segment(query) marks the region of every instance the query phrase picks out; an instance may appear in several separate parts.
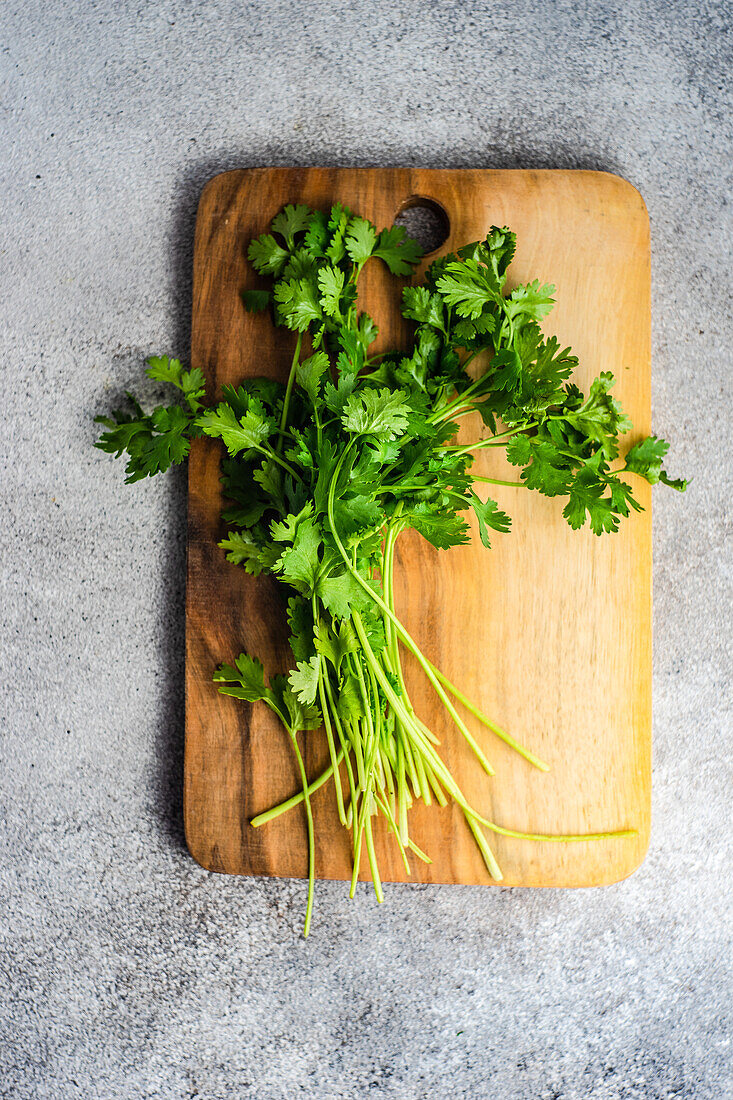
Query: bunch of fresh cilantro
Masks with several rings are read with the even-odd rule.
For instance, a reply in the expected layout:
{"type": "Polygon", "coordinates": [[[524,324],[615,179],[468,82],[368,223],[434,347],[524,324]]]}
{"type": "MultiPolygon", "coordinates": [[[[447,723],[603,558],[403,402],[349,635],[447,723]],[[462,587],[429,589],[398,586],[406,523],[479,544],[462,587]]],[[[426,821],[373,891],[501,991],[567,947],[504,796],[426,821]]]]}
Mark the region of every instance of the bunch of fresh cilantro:
{"type": "MultiPolygon", "coordinates": [[[[185,459],[192,439],[203,434],[222,440],[228,536],[219,544],[229,560],[255,575],[271,573],[286,587],[293,669],[268,679],[258,658],[243,653],[214,672],[222,693],[269,706],[289,733],[302,781],[302,793],[252,820],[256,828],[303,802],[308,824],[309,880],[305,933],[310,927],[314,878],[313,792],[331,779],[340,820],[352,835],[354,892],[364,848],[378,899],[383,899],[371,822],[383,815],[409,874],[411,857],[430,861],[410,837],[408,813],[414,800],[458,803],[493,878],[502,878],[484,830],[525,837],[485,819],[468,803],[437,750],[437,738],[416,713],[405,687],[402,664],[404,650],[417,661],[455,726],[490,776],[493,769],[458,711],[460,705],[538,768],[548,767],[478,710],[421,652],[395,613],[393,578],[395,545],[400,533],[412,527],[437,548],[446,549],[469,540],[466,512],[474,512],[482,544],[510,528],[510,517],[476,488],[493,480],[472,475],[473,456],[484,447],[504,448],[519,477],[508,484],[563,498],[563,515],[573,529],[588,523],[595,533],[614,532],[631,509],[639,510],[627,473],[684,490],[686,482],[669,479],[662,465],[668,444],[652,435],[620,456],[620,438],[632,425],[611,393],[614,377],[606,372],[594,380],[586,397],[569,379],[578,360],[539,327],[552,306],[554,287],[533,282],[506,292],[506,279],[516,242],[509,229],[492,227],[486,238],[432,262],[421,285],[402,288],[402,313],[416,325],[410,350],[369,355],[377,331],[371,316],[357,309],[357,279],[368,260],[382,261],[396,277],[410,275],[422,252],[398,226],[381,231],[340,204],[325,212],[289,204],[273,221],[270,232],[251,242],[248,256],[256,271],[273,279],[273,291],[247,290],[242,295],[247,310],[271,310],[274,323],[297,334],[287,385],[257,377],[223,389],[222,400],[206,406],[204,375],[164,356],[148,360],[148,376],[179,388],[183,401],[146,414],[133,398],[133,412],[100,419],[106,428],[97,445],[116,456],[126,451],[128,483],[153,474],[185,459]],[[306,776],[297,736],[323,726],[331,764],[314,782],[306,776]],[[454,443],[461,418],[478,411],[488,434],[470,445],[454,443]]],[[[557,840],[591,839],[587,836],[531,838],[557,840]]]]}

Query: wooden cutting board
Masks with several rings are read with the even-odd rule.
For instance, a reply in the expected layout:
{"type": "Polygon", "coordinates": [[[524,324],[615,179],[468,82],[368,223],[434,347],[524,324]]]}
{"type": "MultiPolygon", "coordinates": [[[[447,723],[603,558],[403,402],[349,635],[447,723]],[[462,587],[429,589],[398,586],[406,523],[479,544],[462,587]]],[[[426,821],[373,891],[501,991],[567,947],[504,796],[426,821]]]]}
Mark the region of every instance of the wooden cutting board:
{"type": "MultiPolygon", "coordinates": [[[[647,511],[623,521],[618,535],[572,532],[561,516],[562,502],[512,487],[492,487],[492,494],[513,518],[512,533],[496,536],[491,552],[478,543],[440,553],[411,532],[398,543],[396,590],[398,612],[423,651],[491,717],[552,765],[548,775],[535,770],[467,715],[467,722],[497,770],[487,778],[408,659],[408,689],[422,717],[440,737],[442,754],[473,806],[500,825],[524,831],[562,834],[636,827],[638,838],[562,845],[492,838],[506,885],[587,886],[619,881],[638,867],[647,848],[650,822],[651,675],[651,524],[649,486],[635,478],[634,491],[647,511]]],[[[204,369],[211,397],[246,376],[269,375],[285,380],[293,349],[292,333],[274,328],[268,314],[246,314],[239,298],[243,287],[264,286],[245,260],[248,241],[265,230],[285,202],[304,202],[320,209],[340,200],[382,228],[418,196],[440,204],[449,218],[450,234],[440,252],[484,236],[491,224],[508,225],[518,234],[518,251],[509,273],[509,285],[533,278],[556,284],[557,305],[543,327],[579,355],[578,383],[584,389],[598,372],[612,369],[618,380],[615,393],[636,425],[633,441],[650,431],[650,268],[648,216],[639,192],[617,176],[597,172],[387,169],[254,169],[220,174],[205,187],[199,206],[195,241],[192,365],[204,369]]],[[[189,467],[185,791],[185,829],[191,854],[207,869],[230,873],[301,877],[307,874],[305,818],[301,807],[255,831],[248,819],[300,789],[288,739],[267,708],[220,696],[210,678],[216,665],[244,651],[260,657],[269,673],[289,666],[283,599],[274,583],[227,563],[217,544],[225,530],[220,520],[219,445],[203,439],[193,445],[189,467]]],[[[411,834],[434,862],[412,864],[415,881],[469,883],[491,882],[459,810],[418,805],[411,813],[411,834]]],[[[331,784],[314,795],[318,877],[349,878],[349,839],[336,817],[331,784]]],[[[401,283],[375,262],[366,267],[361,299],[380,324],[378,350],[408,337],[398,310],[401,283]]],[[[396,845],[378,820],[377,855],[384,880],[405,880],[396,845]]],[[[318,731],[304,736],[308,772],[314,778],[326,765],[325,737],[318,731]]],[[[499,478],[517,478],[500,452],[483,455],[475,472],[499,478]]],[[[477,437],[477,422],[463,432],[477,437]]]]}

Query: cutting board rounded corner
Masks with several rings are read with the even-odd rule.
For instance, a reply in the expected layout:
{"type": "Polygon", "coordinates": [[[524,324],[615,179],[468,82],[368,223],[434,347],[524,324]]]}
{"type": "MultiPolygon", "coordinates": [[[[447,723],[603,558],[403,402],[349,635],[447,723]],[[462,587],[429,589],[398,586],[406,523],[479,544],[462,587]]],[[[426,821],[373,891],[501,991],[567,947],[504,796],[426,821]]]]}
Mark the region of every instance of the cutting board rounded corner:
{"type": "Polygon", "coordinates": [[[223,869],[216,857],[215,850],[207,843],[203,841],[200,828],[200,822],[194,812],[190,810],[184,803],[183,821],[184,837],[187,849],[193,860],[205,871],[221,873],[223,869]]]}
{"type": "MultiPolygon", "coordinates": [[[[645,862],[648,854],[650,842],[650,831],[648,828],[642,839],[627,843],[633,844],[633,851],[626,864],[621,860],[609,864],[609,874],[599,876],[599,880],[588,884],[593,887],[608,887],[621,884],[637,873],[645,862]]],[[[604,843],[611,843],[609,840],[604,843]]]]}
{"type": "Polygon", "coordinates": [[[627,218],[633,215],[638,216],[648,229],[650,222],[649,212],[644,197],[638,188],[621,174],[603,170],[578,170],[590,177],[596,177],[600,189],[603,193],[604,201],[609,198],[618,200],[623,204],[627,218]]]}
{"type": "Polygon", "coordinates": [[[227,184],[235,184],[240,178],[246,174],[246,170],[238,169],[231,169],[217,174],[209,179],[204,185],[200,193],[197,205],[197,216],[201,214],[221,191],[227,189],[227,184]]]}
{"type": "Polygon", "coordinates": [[[194,862],[205,871],[212,873],[228,875],[234,874],[241,875],[249,875],[255,873],[237,866],[229,867],[225,864],[224,859],[216,844],[212,845],[203,841],[200,832],[201,826],[194,813],[189,816],[184,807],[184,836],[187,849],[194,862]]]}

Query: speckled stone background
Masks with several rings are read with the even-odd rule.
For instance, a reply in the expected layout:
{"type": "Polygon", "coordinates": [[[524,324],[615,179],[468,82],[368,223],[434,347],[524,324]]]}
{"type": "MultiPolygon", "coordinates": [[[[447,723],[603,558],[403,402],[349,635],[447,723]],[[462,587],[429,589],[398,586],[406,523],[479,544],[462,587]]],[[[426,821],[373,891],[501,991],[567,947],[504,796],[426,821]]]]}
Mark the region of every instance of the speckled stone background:
{"type": "Polygon", "coordinates": [[[0,1098],[69,1100],[350,1098],[354,1097],[573,1100],[688,1098],[719,1100],[733,1096],[730,830],[731,556],[723,538],[730,520],[731,321],[732,7],[728,2],[387,2],[29,0],[3,4],[0,29],[2,370],[0,574],[2,579],[0,710],[2,724],[0,1098]],[[211,175],[234,166],[312,164],[598,168],[620,173],[640,189],[650,209],[653,243],[654,429],[672,440],[671,467],[694,478],[686,498],[660,490],[655,508],[655,827],[648,861],[632,879],[612,888],[579,892],[389,886],[381,908],[364,886],[350,905],[340,884],[320,885],[311,940],[301,940],[302,883],[220,877],[203,872],[186,854],[181,825],[184,519],[184,473],[124,488],[121,466],[93,449],[92,415],[109,409],[125,387],[140,388],[143,356],[163,350],[188,351],[193,219],[199,191],[211,175]]]}

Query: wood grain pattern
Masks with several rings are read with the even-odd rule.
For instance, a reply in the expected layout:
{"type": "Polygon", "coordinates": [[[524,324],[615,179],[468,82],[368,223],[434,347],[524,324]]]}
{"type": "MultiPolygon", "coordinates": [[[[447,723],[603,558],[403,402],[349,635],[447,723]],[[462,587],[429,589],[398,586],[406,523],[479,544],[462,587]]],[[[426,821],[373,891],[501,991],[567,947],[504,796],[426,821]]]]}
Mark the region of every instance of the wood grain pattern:
{"type": "MultiPolygon", "coordinates": [[[[508,885],[583,886],[614,882],[630,874],[644,858],[650,826],[651,670],[651,523],[649,486],[635,482],[634,489],[647,511],[622,522],[620,534],[597,538],[588,531],[572,532],[561,517],[561,503],[521,489],[492,486],[492,494],[513,517],[512,534],[497,537],[490,553],[477,542],[440,554],[411,532],[398,543],[396,590],[398,612],[424,652],[487,713],[552,765],[548,775],[531,768],[468,716],[468,723],[497,769],[492,780],[483,773],[408,660],[408,688],[420,714],[442,739],[442,754],[474,807],[502,825],[526,831],[566,833],[636,827],[638,838],[564,845],[494,838],[494,848],[508,885]]],[[[379,169],[258,169],[220,174],[203,190],[196,227],[192,363],[205,371],[211,396],[247,375],[287,376],[293,336],[272,326],[269,316],[246,314],[238,296],[243,287],[266,285],[246,263],[246,247],[287,201],[323,207],[340,200],[381,227],[390,224],[406,201],[417,194],[441,203],[451,222],[445,252],[484,235],[491,224],[509,224],[519,236],[509,284],[535,278],[557,284],[557,305],[544,326],[580,356],[580,387],[605,368],[617,374],[617,396],[634,421],[636,439],[650,430],[650,282],[648,217],[639,193],[618,177],[596,172],[379,169]]],[[[255,831],[248,819],[299,789],[288,739],[264,705],[251,706],[219,695],[210,679],[214,667],[243,650],[260,656],[269,672],[289,666],[283,604],[274,582],[253,578],[226,562],[216,543],[221,536],[218,444],[202,440],[193,446],[190,460],[186,686],[185,825],[190,852],[204,867],[220,872],[303,877],[307,871],[305,822],[300,808],[255,831]]],[[[459,811],[418,805],[411,815],[411,834],[435,862],[413,865],[416,881],[482,883],[491,881],[459,811]]],[[[337,821],[331,785],[314,795],[318,877],[345,878],[350,874],[348,837],[337,821]]],[[[381,326],[378,349],[407,337],[398,309],[399,283],[375,262],[366,267],[361,294],[381,326]]],[[[379,865],[385,880],[404,881],[398,854],[380,819],[376,828],[379,865]]],[[[305,736],[309,775],[326,766],[325,738],[319,731],[305,736]]],[[[492,477],[517,477],[500,454],[487,453],[475,471],[492,477]]],[[[471,424],[462,433],[476,437],[481,424],[471,424]]]]}

